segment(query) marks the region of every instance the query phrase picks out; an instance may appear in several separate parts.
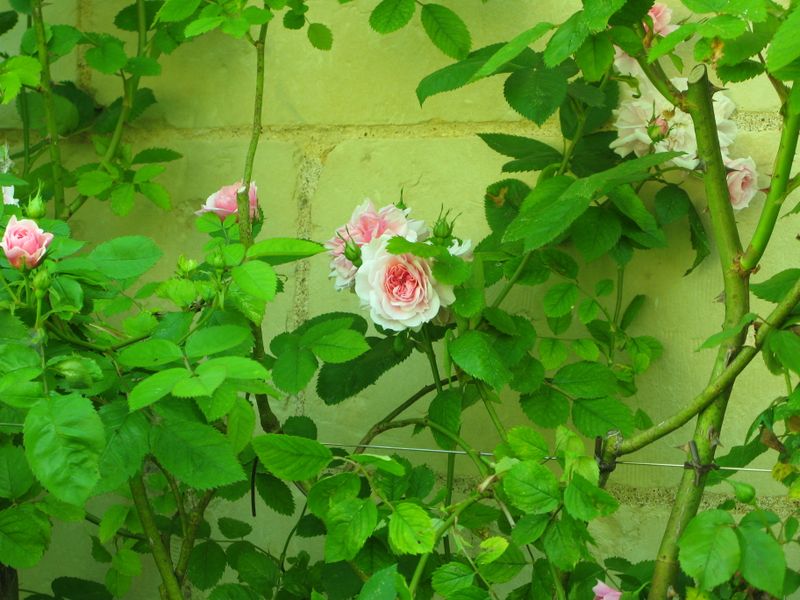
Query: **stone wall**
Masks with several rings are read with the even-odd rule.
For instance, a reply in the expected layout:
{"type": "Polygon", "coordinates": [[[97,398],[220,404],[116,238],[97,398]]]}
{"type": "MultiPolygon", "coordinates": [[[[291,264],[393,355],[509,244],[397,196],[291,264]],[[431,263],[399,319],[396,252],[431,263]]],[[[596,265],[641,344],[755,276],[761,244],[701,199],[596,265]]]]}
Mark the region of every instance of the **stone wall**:
{"type": "MultiPolygon", "coordinates": [[[[481,132],[515,133],[560,143],[555,122],[540,129],[522,119],[503,102],[501,81],[489,79],[455,92],[433,97],[420,107],[413,92],[423,76],[451,62],[427,41],[419,23],[385,37],[370,30],[367,16],[378,0],[360,0],[341,6],[334,0],[313,0],[308,18],[329,25],[334,33],[334,49],[324,53],[311,48],[303,33],[272,26],[268,38],[264,133],[256,162],[255,177],[266,218],[263,235],[297,235],[323,241],[348,218],[354,206],[367,196],[380,205],[396,201],[401,192],[416,216],[433,221],[442,205],[459,213],[458,234],[478,239],[486,232],[482,209],[484,187],[501,178],[502,159],[475,136],[481,132]]],[[[155,238],[166,250],[160,273],[169,274],[179,253],[199,255],[203,237],[193,229],[194,211],[214,190],[239,178],[248,142],[255,58],[249,45],[213,32],[163,58],[163,75],[149,82],[159,102],[125,132],[125,140],[137,148],[165,145],[185,154],[160,179],[174,196],[175,208],[167,215],[141,202],[127,219],[114,216],[105,205],[89,203],[80,210],[74,225],[75,237],[97,241],[121,233],[141,233],[155,238]]],[[[641,291],[649,296],[636,330],[660,338],[666,347],[662,359],[640,380],[637,401],[657,422],[701,390],[710,372],[713,351],[694,352],[701,342],[720,327],[722,310],[717,298],[723,287],[714,255],[687,278],[682,275],[693,259],[685,225],[667,228],[670,248],[637,254],[626,276],[626,299],[641,291]]],[[[596,525],[597,540],[603,551],[638,559],[653,558],[681,469],[620,465],[610,487],[624,505],[618,513],[596,525]]],[[[373,421],[430,380],[424,361],[417,359],[338,407],[327,407],[310,391],[277,407],[280,415],[307,414],[319,421],[321,441],[353,444],[373,421]]],[[[538,21],[562,22],[576,3],[553,0],[448,0],[470,26],[475,48],[507,39],[538,21]]],[[[332,289],[324,256],[285,272],[288,292],[269,310],[267,333],[270,337],[313,315],[333,310],[358,311],[356,297],[332,289]]],[[[735,118],[741,131],[733,153],[752,156],[765,171],[778,142],[777,98],[768,83],[735,85],[729,92],[739,107],[735,118]]],[[[103,573],[89,558],[89,539],[83,523],[60,526],[43,564],[23,575],[24,587],[44,590],[52,577],[67,573],[101,580],[103,573]]],[[[758,361],[746,370],[735,390],[722,440],[723,450],[739,442],[754,416],[784,388],[758,361]]],[[[50,22],[74,23],[86,30],[105,31],[126,0],[58,0],[44,12],[50,22]]],[[[775,241],[762,262],[763,278],[796,263],[796,220],[781,219],[775,241]]],[[[88,71],[80,58],[75,63],[66,58],[57,63],[56,78],[75,78],[103,102],[118,96],[118,80],[88,71]]],[[[630,459],[682,464],[684,453],[677,448],[690,438],[690,428],[683,428],[630,459]]],[[[290,524],[262,507],[255,527],[265,547],[278,551],[290,524]]],[[[482,411],[474,407],[465,415],[465,437],[482,449],[491,450],[497,441],[482,411]]],[[[540,291],[516,294],[509,303],[538,320],[540,291]]],[[[156,599],[154,571],[150,568],[128,597],[134,600],[156,599]]],[[[430,438],[401,432],[379,438],[381,443],[433,447],[430,438]]],[[[14,112],[4,106],[0,112],[0,126],[11,143],[20,136],[14,112]]],[[[602,259],[583,269],[587,283],[613,274],[613,267],[602,259]]],[[[782,493],[766,472],[745,476],[767,495],[782,493]]],[[[510,396],[499,410],[508,423],[528,421],[510,396]]],[[[754,228],[760,205],[736,214],[746,238],[754,228]]],[[[409,453],[409,458],[443,468],[444,460],[409,453]]],[[[67,148],[77,158],[91,151],[87,144],[67,148]]],[[[231,506],[212,504],[210,521],[231,506]]],[[[698,184],[690,182],[699,209],[703,204],[698,184]]],[[[763,502],[780,509],[784,500],[766,497],[763,502]]],[[[674,1],[676,19],[687,13],[674,1]]]]}

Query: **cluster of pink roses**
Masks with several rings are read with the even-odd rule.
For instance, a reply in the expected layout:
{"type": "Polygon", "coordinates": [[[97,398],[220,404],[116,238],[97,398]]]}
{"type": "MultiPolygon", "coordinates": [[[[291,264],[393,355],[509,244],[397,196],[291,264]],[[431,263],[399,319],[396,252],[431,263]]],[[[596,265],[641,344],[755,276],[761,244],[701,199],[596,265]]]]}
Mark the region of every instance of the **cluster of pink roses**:
{"type": "MultiPolygon", "coordinates": [[[[455,299],[452,287],[437,281],[432,272],[433,260],[409,254],[391,254],[386,247],[390,239],[399,236],[413,242],[425,242],[430,240],[431,232],[424,222],[409,218],[410,209],[391,205],[376,209],[370,200],[366,200],[356,207],[349,222],[337,230],[336,235],[325,244],[331,258],[331,278],[335,278],[335,286],[338,290],[353,289],[361,301],[362,307],[369,309],[372,320],[382,327],[396,331],[419,328],[436,317],[441,308],[449,306],[455,299]]],[[[450,254],[463,256],[469,253],[471,243],[449,240],[450,254]]]]}
{"type": "Polygon", "coordinates": [[[0,246],[9,262],[13,267],[18,269],[35,267],[40,263],[53,239],[53,234],[42,230],[35,221],[28,219],[17,220],[12,214],[6,227],[0,246]]]}
{"type": "MultiPolygon", "coordinates": [[[[623,85],[620,106],[615,112],[615,127],[619,136],[611,145],[612,150],[623,157],[632,153],[639,157],[653,152],[679,151],[684,154],[671,161],[677,166],[693,171],[700,163],[694,128],[689,115],[671,104],[653,87],[635,59],[617,48],[614,64],[617,71],[622,75],[635,77],[640,83],[638,91],[623,85]]],[[[742,209],[748,206],[752,200],[763,193],[759,190],[767,184],[760,178],[753,158],[730,159],[728,152],[736,137],[737,127],[731,118],[737,106],[724,94],[715,94],[713,105],[721,149],[728,172],[727,181],[731,203],[735,209],[742,209]]],[[[672,10],[664,4],[656,3],[648,12],[653,24],[653,35],[664,36],[675,30],[676,26],[671,24],[672,10]]],[[[676,77],[670,80],[679,92],[687,89],[687,78],[676,77]]]]}

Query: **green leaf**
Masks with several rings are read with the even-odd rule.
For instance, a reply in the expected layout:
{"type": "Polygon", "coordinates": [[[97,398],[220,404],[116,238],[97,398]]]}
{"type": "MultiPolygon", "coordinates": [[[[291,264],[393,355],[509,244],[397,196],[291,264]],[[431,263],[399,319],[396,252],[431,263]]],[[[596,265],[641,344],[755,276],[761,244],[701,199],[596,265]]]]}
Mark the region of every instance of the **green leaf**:
{"type": "Polygon", "coordinates": [[[436,540],[434,527],[430,518],[423,508],[418,505],[407,502],[402,502],[395,505],[394,510],[389,519],[389,542],[392,549],[396,554],[409,554],[413,555],[426,554],[432,551],[436,540]]]}
{"type": "Polygon", "coordinates": [[[249,261],[232,269],[231,273],[234,281],[238,284],[242,291],[256,298],[269,302],[275,297],[277,290],[277,276],[273,268],[268,264],[258,261],[249,261]]]}
{"type": "Polygon", "coordinates": [[[252,445],[254,450],[263,464],[278,477],[288,480],[305,480],[314,478],[332,460],[332,455],[329,449],[315,441],[300,437],[277,434],[268,434],[252,439],[252,445]]]}
{"type": "Polygon", "coordinates": [[[112,491],[122,485],[141,468],[142,460],[149,450],[149,422],[142,412],[129,413],[127,404],[123,401],[115,401],[102,407],[98,412],[105,428],[106,446],[100,455],[99,464],[100,479],[95,490],[97,494],[112,491]]]}
{"type": "Polygon", "coordinates": [[[227,426],[226,434],[232,446],[235,453],[241,452],[250,442],[255,426],[256,416],[250,401],[237,396],[231,409],[228,411],[227,426]]]}
{"type": "Polygon", "coordinates": [[[222,15],[202,17],[192,21],[186,26],[183,33],[186,38],[192,38],[214,30],[221,26],[226,20],[222,15]]]}
{"type": "Polygon", "coordinates": [[[560,317],[572,312],[577,301],[578,297],[578,288],[573,282],[563,282],[553,286],[548,290],[544,296],[542,304],[545,315],[549,317],[560,317]]]}
{"type": "Polygon", "coordinates": [[[403,577],[397,570],[397,565],[393,564],[375,572],[364,585],[359,594],[357,600],[394,600],[399,597],[402,598],[411,598],[410,593],[403,577]]]}
{"type": "Polygon", "coordinates": [[[527,30],[518,35],[495,51],[469,80],[476,81],[487,76],[495,74],[499,68],[517,57],[520,53],[554,27],[552,24],[542,22],[527,30]]]}
{"type": "Polygon", "coordinates": [[[109,189],[114,183],[114,177],[105,171],[97,170],[83,172],[78,179],[77,186],[79,193],[88,196],[95,196],[109,189]]]}
{"type": "Polygon", "coordinates": [[[103,73],[111,75],[119,71],[126,65],[128,58],[125,53],[122,41],[112,36],[106,35],[102,35],[97,42],[97,45],[92,47],[87,50],[84,56],[89,66],[103,73]]]}
{"type": "Polygon", "coordinates": [[[0,498],[13,499],[21,498],[34,484],[34,478],[22,448],[14,445],[5,445],[0,448],[0,498]]]}
{"type": "Polygon", "coordinates": [[[572,517],[586,521],[590,521],[600,516],[606,516],[616,511],[619,505],[618,501],[607,492],[592,483],[577,473],[573,473],[572,478],[564,493],[564,504],[566,509],[572,517]]]}
{"type": "Polygon", "coordinates": [[[244,538],[252,532],[252,526],[247,523],[228,517],[220,517],[217,523],[221,534],[228,539],[244,538]]]}
{"type": "Polygon", "coordinates": [[[546,47],[544,54],[544,61],[547,66],[552,68],[559,65],[579,49],[583,44],[590,32],[589,28],[585,20],[583,11],[579,11],[568,18],[559,28],[550,39],[546,47]]]}
{"type": "Polygon", "coordinates": [[[359,454],[352,454],[348,456],[348,460],[364,465],[371,465],[376,467],[377,469],[398,477],[405,475],[406,469],[401,463],[387,456],[363,453],[359,454]]]}
{"type": "Polygon", "coordinates": [[[65,600],[112,600],[112,597],[108,590],[100,583],[73,577],[60,577],[53,580],[51,586],[53,593],[57,598],[65,600]]]}
{"type": "Polygon", "coordinates": [[[385,34],[393,32],[400,29],[409,23],[412,17],[416,8],[416,4],[414,0],[382,0],[373,10],[369,18],[369,24],[378,33],[385,34]]]}
{"type": "Polygon", "coordinates": [[[377,525],[378,519],[378,511],[376,506],[370,498],[361,499],[351,498],[330,507],[324,520],[327,528],[327,536],[325,542],[325,560],[330,563],[342,560],[352,560],[357,555],[368,539],[377,525]]]}
{"type": "Polygon", "coordinates": [[[357,498],[361,488],[361,481],[355,473],[349,472],[342,472],[320,480],[311,487],[308,496],[308,507],[310,512],[320,518],[325,518],[331,505],[349,498],[357,498]]]}
{"type": "Polygon", "coordinates": [[[690,273],[711,253],[708,237],[703,224],[697,211],[690,203],[688,217],[690,228],[690,238],[692,247],[696,252],[695,260],[690,268],[686,271],[685,276],[690,273]]]}
{"type": "Polygon", "coordinates": [[[679,558],[682,569],[696,580],[701,589],[709,590],[729,580],[738,569],[740,558],[740,547],[733,529],[734,521],[730,514],[721,510],[710,510],[698,514],[690,521],[679,540],[679,558]]]}
{"type": "Polygon", "coordinates": [[[306,387],[316,371],[318,365],[317,360],[311,350],[300,347],[298,339],[294,337],[291,344],[286,347],[278,356],[272,368],[272,374],[274,382],[279,388],[289,393],[296,394],[306,387]]]}
{"type": "Polygon", "coordinates": [[[786,574],[786,557],[781,545],[772,534],[759,528],[751,526],[741,526],[736,531],[741,550],[741,559],[739,570],[746,581],[752,586],[779,598],[784,596],[784,581],[786,574]]]}
{"type": "Polygon", "coordinates": [[[114,213],[121,216],[127,216],[133,208],[135,196],[135,186],[130,183],[123,183],[113,188],[110,196],[111,206],[114,213]]]}
{"type": "Polygon", "coordinates": [[[676,185],[669,185],[662,188],[656,193],[655,200],[655,211],[657,220],[660,226],[665,226],[674,222],[688,215],[691,204],[688,194],[684,189],[676,185]]]}
{"type": "Polygon", "coordinates": [[[100,542],[105,543],[109,541],[115,536],[119,529],[123,527],[128,516],[131,510],[131,506],[119,505],[113,505],[106,510],[100,522],[98,532],[98,537],[100,542]]]}
{"type": "Polygon", "coordinates": [[[527,427],[514,427],[508,431],[507,438],[507,442],[515,457],[521,460],[541,461],[548,455],[549,450],[547,444],[541,434],[527,427]]]}
{"type": "Polygon", "coordinates": [[[256,479],[256,488],[259,495],[267,506],[279,514],[287,516],[291,516],[295,510],[294,497],[291,490],[286,483],[269,473],[258,473],[256,479]]]}
{"type": "Polygon", "coordinates": [[[565,176],[557,176],[539,183],[531,192],[523,203],[518,217],[508,226],[504,238],[506,242],[524,240],[528,251],[535,249],[549,242],[562,232],[587,209],[592,199],[576,198],[561,202],[560,198],[572,185],[572,179],[565,176]]]}
{"type": "Polygon", "coordinates": [[[519,546],[523,546],[534,542],[540,538],[549,524],[550,518],[549,513],[536,515],[532,514],[525,515],[517,521],[516,525],[511,533],[512,541],[519,546]]]}
{"type": "Polygon", "coordinates": [[[569,417],[570,407],[568,398],[556,390],[543,385],[536,393],[520,396],[520,404],[523,411],[529,419],[541,427],[552,428],[565,423],[569,417]]]}
{"type": "Polygon", "coordinates": [[[0,64],[0,90],[3,104],[8,104],[18,95],[21,90],[23,85],[34,87],[39,84],[41,76],[41,66],[38,60],[29,56],[12,56],[0,64]]]}
{"type": "Polygon", "coordinates": [[[605,29],[608,23],[610,18],[626,4],[626,0],[592,0],[594,1],[584,2],[584,19],[587,25],[592,32],[600,31],[605,29]]]}
{"type": "Polygon", "coordinates": [[[576,247],[587,261],[595,260],[610,251],[618,242],[622,233],[622,226],[619,218],[612,212],[599,207],[589,207],[573,224],[571,231],[571,237],[576,247]]]}
{"type": "Polygon", "coordinates": [[[351,329],[340,329],[321,338],[313,342],[310,347],[311,349],[318,358],[327,363],[343,363],[354,359],[368,351],[370,347],[361,333],[351,329]]]}
{"type": "Polygon", "coordinates": [[[270,238],[255,243],[247,250],[247,257],[262,260],[273,266],[292,262],[313,256],[325,251],[324,245],[308,240],[288,238],[270,238]]]}
{"type": "Polygon", "coordinates": [[[21,504],[0,511],[0,562],[10,567],[18,569],[24,569],[34,567],[41,559],[50,541],[50,523],[44,514],[40,512],[31,504],[21,504]]]}
{"type": "MultiPolygon", "coordinates": [[[[355,395],[377,381],[382,374],[407,359],[411,352],[411,348],[407,345],[397,348],[395,344],[395,338],[368,338],[367,342],[371,344],[371,349],[352,361],[336,365],[332,364],[326,364],[321,368],[317,382],[317,392],[324,402],[329,405],[336,404],[355,395]]],[[[277,376],[273,368],[273,377],[277,376]]]]}
{"type": "Polygon", "coordinates": [[[157,148],[148,148],[137,153],[134,157],[131,164],[139,164],[156,163],[169,162],[180,159],[183,155],[171,149],[165,148],[157,148]]]}
{"type": "Polygon", "coordinates": [[[698,23],[689,22],[681,25],[675,30],[671,32],[667,35],[656,40],[647,53],[647,59],[650,63],[654,62],[663,56],[671,52],[681,43],[692,37],[695,33],[698,27],[698,23]]]}
{"type": "Polygon", "coordinates": [[[421,11],[421,22],[429,38],[444,54],[456,59],[463,59],[469,54],[471,43],[471,37],[466,26],[459,16],[447,7],[437,4],[425,3],[421,11]]]}
{"type": "Polygon", "coordinates": [[[196,330],[187,338],[185,348],[186,355],[191,359],[215,354],[245,345],[249,348],[254,344],[251,331],[244,327],[233,325],[217,325],[196,330]]]}
{"type": "Polygon", "coordinates": [[[158,207],[164,210],[169,210],[171,207],[171,203],[169,194],[166,189],[161,184],[153,182],[143,182],[137,184],[137,190],[158,207]]]}
{"type": "Polygon", "coordinates": [[[224,551],[219,544],[209,539],[198,544],[192,549],[187,570],[187,576],[194,586],[201,590],[207,590],[214,586],[221,578],[227,566],[227,559],[224,551]]]}
{"type": "Polygon", "coordinates": [[[578,430],[588,437],[605,436],[611,431],[619,431],[626,435],[630,435],[634,429],[634,421],[630,408],[618,400],[610,398],[586,398],[577,400],[573,403],[572,412],[572,420],[578,430]]]}
{"type": "MultiPolygon", "coordinates": [[[[416,93],[421,106],[428,97],[442,92],[454,90],[467,84],[475,73],[502,44],[493,44],[470,53],[466,59],[450,65],[438,70],[422,79],[417,88],[416,93]]],[[[503,67],[503,72],[508,72],[508,68],[503,67]]]]}
{"type": "Polygon", "coordinates": [[[487,334],[474,330],[469,330],[457,338],[449,342],[448,347],[449,354],[455,363],[468,374],[489,383],[493,388],[499,390],[511,380],[512,375],[506,366],[502,356],[498,352],[491,338],[487,334]]]}
{"type": "Polygon", "coordinates": [[[176,384],[191,377],[191,373],[182,367],[160,371],[146,378],[137,384],[131,391],[128,396],[128,403],[131,411],[135,411],[150,405],[167,395],[172,391],[176,384]]]}
{"type": "Polygon", "coordinates": [[[120,364],[132,368],[143,368],[152,370],[156,367],[170,363],[182,359],[183,355],[182,350],[174,343],[165,339],[148,339],[126,347],[119,353],[117,358],[120,364]]]}
{"type": "Polygon", "coordinates": [[[191,16],[196,11],[202,0],[166,0],[157,15],[157,19],[164,22],[170,22],[181,21],[191,16]]]}
{"type": "Polygon", "coordinates": [[[783,366],[797,373],[800,373],[800,338],[795,333],[785,330],[776,330],[771,333],[767,339],[767,348],[774,353],[783,366]]]}
{"type": "Polygon", "coordinates": [[[535,461],[522,461],[513,466],[503,477],[503,488],[513,504],[526,513],[539,514],[550,512],[558,506],[561,501],[561,496],[558,481],[549,469],[535,461]]]}
{"type": "Polygon", "coordinates": [[[24,424],[24,441],[28,462],[37,479],[58,499],[68,503],[80,506],[88,499],[99,479],[99,457],[105,446],[105,436],[102,422],[90,401],[76,394],[65,396],[53,396],[42,399],[30,409],[24,424]]]}
{"type": "MultiPolygon", "coordinates": [[[[448,389],[437,394],[431,402],[428,413],[428,418],[431,422],[436,424],[455,435],[459,435],[461,424],[462,400],[460,391],[453,389],[448,389]]],[[[455,449],[456,445],[452,438],[447,436],[436,429],[431,428],[431,432],[436,442],[439,447],[447,450],[451,450],[455,449]]]]}
{"type": "Polygon", "coordinates": [[[575,59],[578,66],[581,70],[586,81],[591,82],[596,82],[602,79],[613,63],[615,51],[614,47],[608,34],[604,32],[588,38],[578,50],[575,55],[575,59]]]}
{"type": "Polygon", "coordinates": [[[613,372],[607,367],[601,364],[593,362],[582,361],[567,365],[558,371],[553,379],[553,384],[568,395],[577,398],[597,398],[614,394],[617,389],[617,379],[613,372]]]}
{"type": "Polygon", "coordinates": [[[533,121],[540,126],[555,112],[565,99],[567,94],[567,79],[563,71],[559,69],[552,69],[540,68],[538,69],[524,69],[516,71],[507,78],[504,87],[504,95],[509,105],[522,116],[533,121]]]}
{"type": "Polygon", "coordinates": [[[750,290],[760,299],[775,303],[778,303],[784,299],[800,278],[800,268],[791,268],[780,272],[767,280],[762,282],[750,283],[750,290]]]}
{"type": "Polygon", "coordinates": [[[571,571],[586,551],[584,537],[586,536],[585,525],[580,524],[566,514],[562,514],[561,518],[551,524],[547,529],[542,539],[542,545],[547,557],[557,567],[566,571],[571,571]]]}
{"type": "Polygon", "coordinates": [[[177,478],[193,488],[205,490],[244,480],[246,476],[235,455],[228,439],[214,427],[195,422],[173,419],[164,419],[153,431],[151,437],[151,448],[154,455],[164,467],[177,478]]]}
{"type": "Polygon", "coordinates": [[[103,243],[98,246],[87,257],[99,272],[109,278],[120,280],[128,279],[140,276],[154,266],[162,256],[162,252],[154,242],[149,238],[141,236],[122,236],[103,243]]]}
{"type": "Polygon", "coordinates": [[[800,29],[800,9],[796,7],[779,27],[771,41],[767,56],[767,67],[770,72],[774,72],[788,65],[800,56],[800,38],[797,34],[798,29],[800,29]]]}
{"type": "Polygon", "coordinates": [[[474,579],[474,573],[468,565],[458,562],[450,562],[441,566],[434,571],[432,577],[432,584],[434,591],[447,598],[452,594],[460,590],[470,587],[474,579]]]}
{"type": "Polygon", "coordinates": [[[715,347],[727,340],[736,336],[750,324],[758,318],[758,315],[754,313],[746,313],[735,326],[723,329],[723,330],[711,336],[703,342],[703,344],[698,347],[696,351],[715,347]]]}
{"type": "Polygon", "coordinates": [[[549,165],[560,162],[562,158],[561,153],[550,146],[537,140],[521,136],[496,133],[492,134],[477,134],[491,148],[501,154],[517,159],[503,165],[503,171],[507,172],[530,171],[542,170],[549,165]]]}
{"type": "Polygon", "coordinates": [[[12,10],[13,11],[6,11],[0,12],[0,35],[2,35],[9,31],[13,29],[16,24],[18,20],[18,16],[17,12],[12,10]]]}
{"type": "Polygon", "coordinates": [[[333,35],[330,29],[325,25],[318,23],[311,23],[308,28],[307,32],[307,36],[312,45],[316,48],[322,50],[329,50],[332,48],[333,40],[333,35]]]}
{"type": "Polygon", "coordinates": [[[146,56],[135,56],[129,58],[125,66],[125,71],[139,77],[146,76],[158,76],[161,72],[161,66],[156,59],[146,56]]]}

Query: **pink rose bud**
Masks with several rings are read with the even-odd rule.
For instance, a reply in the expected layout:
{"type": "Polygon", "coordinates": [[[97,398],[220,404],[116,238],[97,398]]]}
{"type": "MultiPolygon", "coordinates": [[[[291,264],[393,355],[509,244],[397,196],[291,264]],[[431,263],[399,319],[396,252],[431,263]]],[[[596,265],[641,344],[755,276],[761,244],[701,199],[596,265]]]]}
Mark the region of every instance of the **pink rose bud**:
{"type": "MultiPolygon", "coordinates": [[[[672,10],[665,4],[657,2],[653,6],[648,13],[653,22],[654,33],[661,36],[665,36],[677,29],[676,25],[671,24],[672,10]]],[[[649,29],[646,24],[646,29],[649,29]]]]}
{"type": "Polygon", "coordinates": [[[348,223],[337,229],[336,233],[325,245],[331,259],[330,265],[331,271],[330,276],[336,280],[335,287],[340,290],[348,289],[352,287],[357,269],[361,266],[350,257],[360,257],[360,253],[356,254],[355,248],[360,248],[373,240],[386,236],[401,236],[411,241],[421,241],[429,237],[429,231],[422,221],[409,219],[410,209],[400,208],[396,205],[389,205],[377,210],[370,200],[366,200],[356,207],[348,223]]]}
{"type": "MultiPolygon", "coordinates": [[[[239,181],[231,185],[225,186],[207,198],[205,204],[194,214],[199,215],[210,212],[217,214],[221,220],[232,214],[238,214],[238,204],[237,197],[238,193],[244,191],[242,182],[239,181]]],[[[250,214],[251,218],[255,218],[258,212],[257,188],[255,183],[251,182],[249,190],[249,194],[250,214]]]]}
{"type": "Polygon", "coordinates": [[[6,257],[12,266],[18,269],[35,267],[40,263],[46,252],[47,248],[53,239],[53,234],[44,232],[34,221],[29,219],[18,220],[13,215],[8,223],[0,246],[3,250],[6,257]]]}
{"type": "Polygon", "coordinates": [[[619,600],[622,594],[621,592],[614,589],[605,584],[605,583],[598,580],[596,585],[591,589],[595,594],[594,600],[619,600]]]}
{"type": "Polygon", "coordinates": [[[647,129],[649,138],[655,143],[662,141],[668,136],[670,128],[668,121],[662,117],[657,117],[651,121],[647,129]]]}

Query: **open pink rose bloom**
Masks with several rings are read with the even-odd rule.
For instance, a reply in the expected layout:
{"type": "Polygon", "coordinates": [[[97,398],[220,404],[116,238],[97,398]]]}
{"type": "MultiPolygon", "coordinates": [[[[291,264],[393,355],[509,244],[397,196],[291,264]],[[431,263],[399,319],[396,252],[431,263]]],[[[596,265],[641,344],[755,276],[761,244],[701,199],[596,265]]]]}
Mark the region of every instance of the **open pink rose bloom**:
{"type": "Polygon", "coordinates": [[[53,234],[44,232],[34,221],[29,219],[17,220],[15,216],[11,216],[0,244],[6,257],[13,267],[20,269],[24,267],[33,268],[39,264],[44,256],[49,245],[53,239],[53,234]]]}

